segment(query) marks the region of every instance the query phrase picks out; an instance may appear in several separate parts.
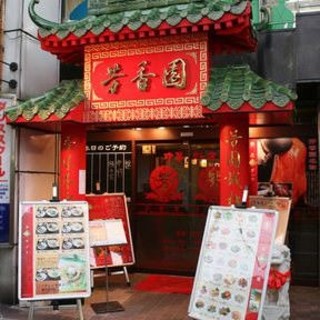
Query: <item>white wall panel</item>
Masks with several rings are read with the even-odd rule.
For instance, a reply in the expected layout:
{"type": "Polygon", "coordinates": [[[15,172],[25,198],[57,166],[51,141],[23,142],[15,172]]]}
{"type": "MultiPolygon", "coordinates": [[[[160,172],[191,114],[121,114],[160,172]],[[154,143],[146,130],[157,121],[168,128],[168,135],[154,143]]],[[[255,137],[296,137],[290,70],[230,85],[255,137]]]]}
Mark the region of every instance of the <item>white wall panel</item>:
{"type": "MultiPolygon", "coordinates": [[[[8,85],[2,84],[2,92],[16,93],[18,99],[24,100],[41,94],[57,85],[59,81],[59,62],[56,57],[47,52],[43,51],[40,46],[40,42],[27,34],[28,33],[37,38],[38,27],[32,21],[29,16],[28,7],[30,0],[6,0],[6,14],[4,28],[4,61],[9,62],[17,62],[19,66],[19,70],[15,72],[10,71],[8,67],[4,67],[2,78],[8,81],[14,78],[18,83],[17,89],[10,89],[8,85]]],[[[58,22],[60,19],[61,0],[41,0],[39,4],[35,6],[36,12],[42,17],[48,20],[58,22]]]]}

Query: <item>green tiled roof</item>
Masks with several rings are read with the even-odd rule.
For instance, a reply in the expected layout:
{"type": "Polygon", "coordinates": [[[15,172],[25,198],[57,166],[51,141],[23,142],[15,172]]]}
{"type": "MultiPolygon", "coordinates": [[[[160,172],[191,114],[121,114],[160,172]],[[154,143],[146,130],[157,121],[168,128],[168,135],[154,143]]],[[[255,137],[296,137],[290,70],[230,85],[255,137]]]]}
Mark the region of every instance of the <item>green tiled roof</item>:
{"type": "Polygon", "coordinates": [[[20,116],[29,121],[33,119],[37,115],[43,120],[48,119],[51,115],[55,115],[60,119],[64,118],[69,112],[81,102],[84,101],[85,97],[82,86],[83,84],[82,80],[67,80],[61,82],[57,87],[34,99],[31,99],[21,103],[14,107],[7,110],[6,113],[7,117],[12,121],[17,120],[20,116]]]}
{"type": "Polygon", "coordinates": [[[290,101],[298,99],[296,93],[285,87],[264,79],[253,72],[248,65],[243,65],[239,66],[232,66],[221,68],[213,68],[206,92],[201,101],[203,105],[213,111],[217,110],[225,103],[234,110],[239,109],[243,103],[247,102],[254,108],[258,110],[262,108],[267,102],[271,102],[280,108],[286,106],[290,101]]]}
{"type": "Polygon", "coordinates": [[[138,8],[133,10],[128,9],[120,12],[106,13],[98,15],[90,15],[84,19],[79,21],[69,21],[61,24],[48,21],[38,16],[34,9],[35,4],[40,0],[31,0],[29,8],[29,12],[32,19],[39,27],[39,33],[42,38],[52,35],[56,35],[59,39],[63,39],[71,34],[80,37],[90,31],[95,35],[100,35],[107,29],[114,33],[118,32],[125,27],[133,31],[137,31],[141,26],[145,25],[152,29],[157,29],[163,21],[173,27],[177,25],[184,19],[193,24],[197,24],[201,19],[206,18],[214,22],[223,17],[225,13],[230,13],[234,15],[240,15],[244,12],[248,5],[248,1],[244,0],[205,0],[189,1],[188,3],[172,4],[160,7],[156,6],[152,8],[138,8]]]}

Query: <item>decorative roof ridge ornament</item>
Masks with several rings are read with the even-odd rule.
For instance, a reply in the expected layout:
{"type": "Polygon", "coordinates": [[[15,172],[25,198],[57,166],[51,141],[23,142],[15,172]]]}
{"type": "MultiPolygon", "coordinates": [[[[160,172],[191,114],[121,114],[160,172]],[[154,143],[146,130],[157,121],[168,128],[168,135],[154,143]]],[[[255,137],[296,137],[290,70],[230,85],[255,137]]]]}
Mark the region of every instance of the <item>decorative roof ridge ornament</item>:
{"type": "MultiPolygon", "coordinates": [[[[28,9],[31,20],[40,28],[50,30],[54,28],[58,29],[61,28],[61,23],[50,21],[45,19],[41,17],[36,13],[34,9],[35,5],[39,4],[41,0],[31,0],[28,9]]],[[[80,23],[77,19],[73,21],[69,21],[62,24],[67,27],[71,27],[76,25],[80,23]]],[[[85,18],[80,21],[90,21],[95,18],[91,16],[89,16],[85,18]]]]}
{"type": "Polygon", "coordinates": [[[262,6],[259,11],[260,11],[261,15],[261,19],[259,23],[254,24],[254,23],[252,24],[255,29],[255,30],[260,31],[267,29],[267,28],[269,24],[271,19],[270,18],[271,14],[270,13],[270,8],[266,7],[267,6],[262,6]]]}

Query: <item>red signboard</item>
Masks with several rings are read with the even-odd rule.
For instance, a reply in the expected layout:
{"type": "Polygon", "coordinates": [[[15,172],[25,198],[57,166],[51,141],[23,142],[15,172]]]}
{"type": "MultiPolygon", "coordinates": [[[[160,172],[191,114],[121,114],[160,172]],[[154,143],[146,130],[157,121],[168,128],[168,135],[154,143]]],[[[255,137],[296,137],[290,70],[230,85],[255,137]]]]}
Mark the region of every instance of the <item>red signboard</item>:
{"type": "Polygon", "coordinates": [[[84,89],[89,102],[85,114],[86,122],[113,122],[151,120],[188,119],[202,118],[202,108],[200,100],[206,88],[208,77],[208,57],[207,34],[191,35],[175,36],[157,39],[147,39],[117,42],[98,45],[86,46],[85,54],[84,89]]]}
{"type": "MultiPolygon", "coordinates": [[[[103,220],[112,219],[120,219],[122,222],[127,242],[126,244],[108,246],[110,254],[107,257],[107,263],[109,267],[116,266],[122,266],[131,265],[135,262],[130,226],[126,201],[126,196],[122,193],[112,193],[114,194],[92,195],[88,195],[86,199],[89,204],[89,220],[105,219],[103,220]]],[[[92,249],[91,266],[94,267],[98,267],[105,266],[105,256],[103,247],[95,247],[92,249]]]]}

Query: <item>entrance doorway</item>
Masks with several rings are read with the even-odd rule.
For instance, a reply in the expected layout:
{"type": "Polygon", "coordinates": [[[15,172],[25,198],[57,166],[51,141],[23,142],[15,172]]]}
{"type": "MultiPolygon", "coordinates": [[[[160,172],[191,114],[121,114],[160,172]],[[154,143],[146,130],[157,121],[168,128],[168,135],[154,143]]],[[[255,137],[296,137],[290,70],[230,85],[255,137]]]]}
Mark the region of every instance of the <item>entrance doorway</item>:
{"type": "Polygon", "coordinates": [[[148,142],[138,143],[136,147],[137,177],[137,189],[136,201],[132,213],[135,229],[134,235],[136,251],[136,266],[139,270],[191,274],[195,271],[208,207],[219,202],[219,141],[210,142],[196,141],[168,141],[166,142],[148,142]]]}

